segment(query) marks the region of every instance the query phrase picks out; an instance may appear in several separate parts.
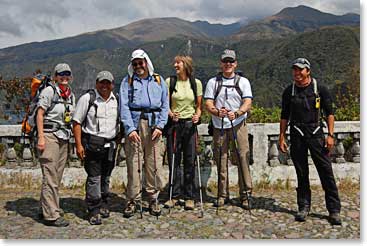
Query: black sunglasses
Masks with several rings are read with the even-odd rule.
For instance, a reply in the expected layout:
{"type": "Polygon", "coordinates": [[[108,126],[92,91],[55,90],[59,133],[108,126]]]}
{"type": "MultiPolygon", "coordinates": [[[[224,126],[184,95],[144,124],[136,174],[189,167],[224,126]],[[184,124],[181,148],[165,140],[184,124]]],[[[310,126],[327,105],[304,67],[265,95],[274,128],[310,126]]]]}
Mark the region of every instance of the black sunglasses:
{"type": "Polygon", "coordinates": [[[71,76],[71,72],[69,71],[64,71],[56,74],[59,76],[71,76]]]}
{"type": "Polygon", "coordinates": [[[140,62],[132,62],[132,66],[135,67],[139,65],[139,66],[143,66],[144,62],[142,61],[138,61],[140,62]]]}
{"type": "Polygon", "coordinates": [[[223,63],[232,63],[230,64],[235,63],[235,60],[231,59],[230,59],[225,59],[220,61],[223,63]]]}

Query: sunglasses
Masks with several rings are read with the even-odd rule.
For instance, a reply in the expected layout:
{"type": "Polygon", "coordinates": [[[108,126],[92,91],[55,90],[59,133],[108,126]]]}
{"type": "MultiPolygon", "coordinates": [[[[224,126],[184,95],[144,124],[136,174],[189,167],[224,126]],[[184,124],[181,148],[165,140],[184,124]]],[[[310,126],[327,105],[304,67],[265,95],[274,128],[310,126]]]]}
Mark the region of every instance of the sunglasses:
{"type": "Polygon", "coordinates": [[[229,60],[226,59],[225,60],[221,60],[221,62],[226,64],[227,63],[231,63],[231,64],[235,63],[235,60],[231,59],[227,59],[229,60]]]}
{"type": "Polygon", "coordinates": [[[69,71],[64,71],[56,74],[59,76],[71,76],[71,72],[69,71]]]}
{"type": "Polygon", "coordinates": [[[137,67],[139,64],[139,66],[143,66],[144,62],[142,61],[138,61],[140,62],[132,62],[132,66],[135,67],[137,67]]]}

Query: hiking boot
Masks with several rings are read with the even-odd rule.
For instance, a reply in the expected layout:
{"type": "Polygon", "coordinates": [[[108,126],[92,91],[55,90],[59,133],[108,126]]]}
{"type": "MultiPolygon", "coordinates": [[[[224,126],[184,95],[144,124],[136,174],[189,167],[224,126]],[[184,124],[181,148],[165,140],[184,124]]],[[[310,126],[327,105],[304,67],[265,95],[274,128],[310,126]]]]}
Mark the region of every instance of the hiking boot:
{"type": "Polygon", "coordinates": [[[194,210],[195,206],[195,204],[193,200],[186,200],[185,203],[184,209],[187,210],[194,210]]]}
{"type": "Polygon", "coordinates": [[[69,221],[66,220],[62,217],[57,218],[59,219],[53,220],[44,220],[44,224],[48,226],[61,227],[67,227],[69,225],[69,221]]]}
{"type": "Polygon", "coordinates": [[[251,191],[247,191],[245,196],[241,198],[240,206],[242,206],[240,207],[247,209],[245,208],[251,209],[252,201],[252,195],[251,191]]]}
{"type": "Polygon", "coordinates": [[[128,218],[132,216],[133,216],[134,212],[135,214],[136,208],[136,203],[133,201],[129,201],[126,206],[123,212],[124,216],[124,217],[128,218]]]}
{"type": "Polygon", "coordinates": [[[299,222],[303,222],[306,221],[306,217],[308,216],[309,210],[310,209],[303,209],[299,211],[298,211],[295,217],[295,220],[299,222]]]}
{"type": "Polygon", "coordinates": [[[214,206],[217,207],[221,207],[225,205],[225,203],[227,203],[226,199],[222,197],[219,197],[221,198],[215,200],[214,202],[214,206]]]}
{"type": "Polygon", "coordinates": [[[172,200],[169,200],[164,203],[164,207],[167,208],[171,208],[175,206],[177,204],[178,200],[174,199],[170,199],[172,200]]]}
{"type": "Polygon", "coordinates": [[[101,215],[99,214],[95,214],[97,215],[90,215],[88,220],[91,225],[101,225],[102,223],[101,215]]]}
{"type": "Polygon", "coordinates": [[[158,216],[161,214],[161,211],[159,203],[156,203],[156,201],[154,198],[150,203],[149,207],[149,211],[151,215],[158,216]]]}
{"type": "MultiPolygon", "coordinates": [[[[44,219],[44,217],[43,213],[42,208],[39,208],[38,213],[38,218],[41,219],[39,220],[44,219]]],[[[64,217],[64,213],[65,214],[63,210],[61,208],[59,211],[59,215],[62,217],[64,217]]]]}
{"type": "Polygon", "coordinates": [[[101,208],[100,210],[100,214],[102,217],[103,218],[108,218],[110,216],[110,212],[108,208],[101,208]]]}
{"type": "Polygon", "coordinates": [[[340,214],[338,213],[330,213],[329,218],[329,223],[332,225],[342,225],[342,220],[341,222],[340,214]]]}

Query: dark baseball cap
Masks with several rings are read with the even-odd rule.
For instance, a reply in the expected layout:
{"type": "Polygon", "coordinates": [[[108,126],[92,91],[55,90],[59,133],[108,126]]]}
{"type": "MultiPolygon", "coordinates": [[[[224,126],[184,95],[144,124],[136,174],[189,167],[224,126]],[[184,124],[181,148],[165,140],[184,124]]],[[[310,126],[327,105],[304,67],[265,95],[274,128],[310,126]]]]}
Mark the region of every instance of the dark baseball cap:
{"type": "Polygon", "coordinates": [[[310,63],[306,58],[299,58],[295,59],[292,63],[292,69],[295,65],[296,66],[302,69],[305,68],[311,69],[310,68],[311,64],[310,63]]]}

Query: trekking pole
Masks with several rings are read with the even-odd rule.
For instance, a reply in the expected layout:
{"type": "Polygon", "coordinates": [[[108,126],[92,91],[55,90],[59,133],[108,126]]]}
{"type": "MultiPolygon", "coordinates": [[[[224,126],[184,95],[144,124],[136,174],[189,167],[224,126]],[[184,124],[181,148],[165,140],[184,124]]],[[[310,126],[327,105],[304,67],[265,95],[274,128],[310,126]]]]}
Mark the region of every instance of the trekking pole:
{"type": "Polygon", "coordinates": [[[228,159],[229,161],[229,154],[228,156],[229,150],[228,152],[229,148],[229,138],[228,134],[226,134],[227,146],[227,151],[226,168],[226,188],[228,201],[230,201],[230,197],[229,182],[229,164],[228,159]]]}
{"type": "MultiPolygon", "coordinates": [[[[240,157],[240,155],[238,147],[238,143],[237,134],[236,134],[234,129],[233,122],[234,121],[230,120],[231,124],[231,126],[234,142],[235,144],[235,148],[237,156],[238,161],[238,165],[240,165],[240,168],[238,169],[243,180],[244,183],[245,181],[245,180],[243,168],[240,157]]],[[[248,207],[250,215],[252,215],[251,210],[250,200],[250,196],[247,191],[245,192],[248,203],[248,207]]]]}
{"type": "Polygon", "coordinates": [[[219,151],[219,157],[217,173],[218,178],[217,187],[217,208],[216,213],[218,216],[219,212],[219,187],[220,179],[221,163],[222,147],[223,143],[222,143],[224,131],[223,129],[224,125],[224,117],[222,117],[221,122],[220,136],[219,151]]]}
{"type": "MultiPolygon", "coordinates": [[[[201,217],[199,218],[203,218],[204,216],[203,202],[202,187],[201,179],[200,164],[199,153],[196,151],[196,155],[197,157],[196,159],[198,171],[198,176],[199,188],[201,211],[201,217]]],[[[198,138],[199,137],[197,125],[195,125],[196,136],[195,139],[195,151],[196,149],[197,150],[198,138]]]]}
{"type": "MultiPolygon", "coordinates": [[[[171,174],[169,188],[170,186],[169,200],[172,201],[173,182],[174,172],[175,161],[176,145],[176,134],[175,127],[173,127],[173,151],[171,165],[171,174]]],[[[171,210],[171,207],[169,207],[169,214],[171,210]]]]}
{"type": "MultiPolygon", "coordinates": [[[[153,151],[154,167],[154,181],[155,191],[157,192],[155,198],[155,203],[157,209],[158,207],[158,202],[159,190],[157,188],[157,173],[156,156],[156,151],[155,144],[153,141],[153,151]]],[[[157,221],[159,216],[159,215],[157,212],[156,215],[157,221]]]]}
{"type": "Polygon", "coordinates": [[[140,192],[139,190],[140,197],[139,201],[140,205],[140,219],[144,218],[143,217],[142,199],[143,192],[142,175],[141,168],[140,151],[140,144],[139,142],[137,146],[138,160],[138,172],[140,183],[140,192]]]}

